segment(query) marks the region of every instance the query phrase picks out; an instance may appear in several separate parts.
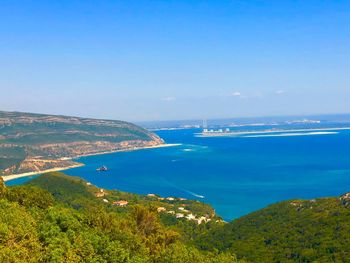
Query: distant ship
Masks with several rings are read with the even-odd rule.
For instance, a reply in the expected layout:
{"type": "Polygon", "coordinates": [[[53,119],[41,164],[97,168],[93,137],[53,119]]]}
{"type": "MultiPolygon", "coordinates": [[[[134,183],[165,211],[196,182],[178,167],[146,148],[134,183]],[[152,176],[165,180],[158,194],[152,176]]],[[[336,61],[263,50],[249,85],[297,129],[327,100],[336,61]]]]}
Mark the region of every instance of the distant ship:
{"type": "Polygon", "coordinates": [[[100,171],[108,171],[108,169],[104,164],[103,166],[95,170],[100,171]]]}

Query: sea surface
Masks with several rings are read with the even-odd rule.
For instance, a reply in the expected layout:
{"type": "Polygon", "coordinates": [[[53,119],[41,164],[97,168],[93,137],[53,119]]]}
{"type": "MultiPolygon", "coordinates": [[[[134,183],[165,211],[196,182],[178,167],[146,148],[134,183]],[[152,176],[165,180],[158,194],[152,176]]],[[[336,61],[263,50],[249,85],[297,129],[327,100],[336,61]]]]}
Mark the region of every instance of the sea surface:
{"type": "MultiPolygon", "coordinates": [[[[113,189],[143,194],[154,193],[165,197],[174,196],[195,199],[211,204],[219,215],[228,221],[242,216],[276,202],[291,199],[306,199],[331,196],[337,196],[350,191],[350,130],[312,132],[303,136],[303,131],[294,136],[290,132],[283,134],[277,133],[270,136],[263,135],[228,137],[198,137],[194,135],[201,130],[195,129],[184,129],[182,130],[165,130],[156,132],[168,143],[180,143],[180,146],[115,153],[80,158],[76,161],[83,162],[85,166],[64,171],[70,175],[79,176],[102,188],[113,189]],[[99,172],[95,169],[105,164],[110,169],[106,172],[99,172]]],[[[20,184],[30,179],[23,178],[8,182],[11,184],[20,184]]],[[[270,127],[260,127],[265,129],[270,127]]]]}

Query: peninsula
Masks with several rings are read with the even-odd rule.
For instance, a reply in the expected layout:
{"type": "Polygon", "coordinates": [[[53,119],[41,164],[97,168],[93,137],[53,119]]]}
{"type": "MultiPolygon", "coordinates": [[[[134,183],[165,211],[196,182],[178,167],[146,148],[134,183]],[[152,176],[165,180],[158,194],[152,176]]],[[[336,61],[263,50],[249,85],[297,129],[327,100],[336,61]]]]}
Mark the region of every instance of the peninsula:
{"type": "Polygon", "coordinates": [[[0,174],[6,180],[24,176],[28,176],[46,171],[55,171],[75,167],[82,165],[71,159],[83,156],[123,151],[166,146],[163,140],[155,134],[134,124],[122,121],[85,118],[66,116],[0,111],[0,174]]]}

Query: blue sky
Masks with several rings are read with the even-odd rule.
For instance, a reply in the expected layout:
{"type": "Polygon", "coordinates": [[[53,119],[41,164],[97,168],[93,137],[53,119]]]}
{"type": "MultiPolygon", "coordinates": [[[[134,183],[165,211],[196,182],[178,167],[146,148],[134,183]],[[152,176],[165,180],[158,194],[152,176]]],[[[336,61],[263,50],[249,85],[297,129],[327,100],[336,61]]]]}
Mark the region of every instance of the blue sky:
{"type": "Polygon", "coordinates": [[[13,1],[1,1],[0,20],[0,109],[118,119],[134,121],[284,115],[330,113],[350,113],[350,1],[295,0],[243,1],[141,1],[63,1],[13,1]]]}

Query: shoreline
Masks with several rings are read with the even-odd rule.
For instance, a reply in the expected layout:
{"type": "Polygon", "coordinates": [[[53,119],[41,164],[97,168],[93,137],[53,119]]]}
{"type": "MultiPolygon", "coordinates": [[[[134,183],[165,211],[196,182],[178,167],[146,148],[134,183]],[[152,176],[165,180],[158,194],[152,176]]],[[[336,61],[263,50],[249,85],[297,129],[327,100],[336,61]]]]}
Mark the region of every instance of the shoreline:
{"type": "Polygon", "coordinates": [[[77,164],[68,166],[66,167],[60,167],[43,170],[44,171],[29,172],[17,174],[7,175],[3,175],[1,176],[5,182],[16,179],[24,177],[27,177],[41,174],[51,172],[55,172],[70,169],[84,166],[86,164],[78,163],[77,164]]]}
{"type": "MultiPolygon", "coordinates": [[[[19,174],[1,175],[0,176],[1,177],[3,178],[4,182],[24,177],[27,177],[41,174],[51,172],[61,171],[70,169],[84,166],[86,164],[80,163],[76,163],[76,164],[64,167],[58,167],[44,170],[40,171],[21,173],[19,174]]],[[[70,160],[77,159],[83,157],[99,155],[121,152],[133,151],[147,149],[161,148],[168,147],[173,147],[183,145],[179,143],[177,144],[163,144],[152,146],[141,147],[137,147],[130,149],[124,149],[112,151],[102,152],[83,155],[75,157],[69,158],[65,157],[59,159],[61,160],[70,160]]]]}
{"type": "Polygon", "coordinates": [[[68,157],[70,158],[64,157],[60,159],[62,160],[71,160],[78,159],[83,157],[94,156],[100,155],[109,154],[120,152],[137,151],[137,150],[152,149],[158,148],[173,147],[180,146],[183,144],[179,143],[176,143],[172,144],[162,144],[153,146],[137,147],[124,149],[108,151],[94,153],[86,154],[81,155],[73,157],[68,157]]]}

